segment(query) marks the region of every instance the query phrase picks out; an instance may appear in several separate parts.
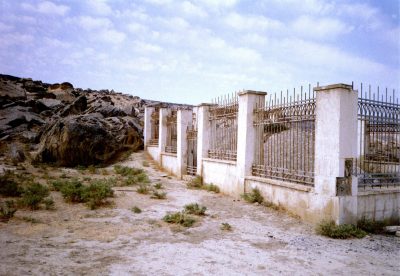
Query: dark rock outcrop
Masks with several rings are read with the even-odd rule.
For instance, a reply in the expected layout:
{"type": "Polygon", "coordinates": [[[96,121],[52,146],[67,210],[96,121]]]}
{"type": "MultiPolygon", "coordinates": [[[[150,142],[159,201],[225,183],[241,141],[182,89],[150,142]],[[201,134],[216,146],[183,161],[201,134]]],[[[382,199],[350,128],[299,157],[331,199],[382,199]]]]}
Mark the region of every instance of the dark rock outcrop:
{"type": "Polygon", "coordinates": [[[42,135],[36,160],[40,162],[55,162],[63,166],[71,166],[97,164],[107,162],[122,150],[129,147],[136,151],[143,146],[141,129],[135,119],[130,117],[117,117],[105,118],[99,113],[71,116],[60,119],[48,126],[42,135]]]}

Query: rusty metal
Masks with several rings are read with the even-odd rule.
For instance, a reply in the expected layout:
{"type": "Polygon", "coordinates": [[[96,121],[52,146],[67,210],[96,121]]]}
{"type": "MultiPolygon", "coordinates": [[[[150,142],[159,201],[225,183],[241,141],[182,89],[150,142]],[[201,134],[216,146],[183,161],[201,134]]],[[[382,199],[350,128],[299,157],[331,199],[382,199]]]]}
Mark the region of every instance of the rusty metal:
{"type": "Polygon", "coordinates": [[[177,111],[175,110],[171,110],[170,114],[166,118],[167,134],[167,138],[166,143],[165,152],[177,154],[177,111]]]}
{"type": "Polygon", "coordinates": [[[365,92],[364,87],[361,83],[359,90],[358,107],[358,157],[356,161],[355,174],[358,178],[358,183],[359,187],[367,188],[376,188],[394,186],[400,187],[400,106],[394,90],[390,94],[386,88],[382,94],[378,86],[376,92],[372,90],[370,84],[365,92]]]}
{"type": "Polygon", "coordinates": [[[314,185],[315,133],[315,110],[316,104],[314,92],[309,84],[308,91],[303,91],[303,86],[297,94],[295,88],[291,94],[288,89],[285,93],[271,95],[265,103],[258,103],[254,111],[254,120],[253,124],[256,129],[254,162],[252,166],[252,175],[267,178],[269,178],[312,186],[314,185]]]}
{"type": "Polygon", "coordinates": [[[157,106],[152,113],[150,121],[151,125],[151,133],[149,143],[150,146],[158,146],[159,142],[159,109],[157,106]]]}
{"type": "Polygon", "coordinates": [[[208,153],[209,158],[225,160],[236,161],[237,157],[237,144],[238,122],[238,96],[235,92],[234,94],[220,97],[214,100],[212,105],[209,110],[209,119],[211,128],[210,131],[210,147],[208,153]]]}
{"type": "Polygon", "coordinates": [[[196,113],[193,113],[192,122],[192,124],[188,126],[186,131],[187,139],[187,174],[190,175],[196,175],[197,171],[197,126],[196,113]]]}

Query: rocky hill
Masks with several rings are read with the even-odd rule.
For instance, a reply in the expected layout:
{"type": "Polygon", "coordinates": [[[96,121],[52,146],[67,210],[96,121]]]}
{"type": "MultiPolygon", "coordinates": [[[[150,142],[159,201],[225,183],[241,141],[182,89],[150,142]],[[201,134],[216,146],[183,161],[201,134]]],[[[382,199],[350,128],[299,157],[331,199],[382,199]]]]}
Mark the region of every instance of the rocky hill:
{"type": "MultiPolygon", "coordinates": [[[[177,105],[146,100],[133,96],[106,90],[95,91],[97,90],[75,88],[69,82],[49,84],[27,78],[21,78],[0,74],[0,160],[17,163],[27,159],[37,162],[55,163],[64,166],[70,166],[98,164],[109,162],[120,153],[127,150],[135,151],[143,147],[143,118],[145,106],[158,104],[167,105],[177,105]]],[[[191,108],[187,105],[179,105],[182,107],[191,108]]]]}

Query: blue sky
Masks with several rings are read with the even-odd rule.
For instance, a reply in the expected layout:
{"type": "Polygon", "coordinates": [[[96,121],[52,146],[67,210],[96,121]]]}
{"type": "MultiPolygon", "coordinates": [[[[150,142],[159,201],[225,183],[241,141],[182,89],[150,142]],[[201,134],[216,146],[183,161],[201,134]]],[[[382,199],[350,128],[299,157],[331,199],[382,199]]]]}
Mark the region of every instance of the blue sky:
{"type": "Polygon", "coordinates": [[[38,79],[51,83],[69,81],[77,87],[99,89],[110,89],[139,96],[143,98],[196,104],[209,101],[216,96],[246,89],[250,89],[271,92],[319,82],[323,84],[360,82],[400,89],[400,0],[369,1],[279,0],[252,1],[248,0],[148,0],[138,1],[116,0],[112,1],[90,0],[52,1],[32,0],[12,1],[0,0],[0,73],[38,79]]]}

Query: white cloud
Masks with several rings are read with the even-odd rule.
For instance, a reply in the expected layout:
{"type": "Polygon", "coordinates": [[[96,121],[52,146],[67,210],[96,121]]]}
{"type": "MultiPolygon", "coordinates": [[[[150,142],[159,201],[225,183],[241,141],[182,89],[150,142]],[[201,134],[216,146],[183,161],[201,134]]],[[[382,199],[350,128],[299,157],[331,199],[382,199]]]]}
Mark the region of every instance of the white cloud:
{"type": "Polygon", "coordinates": [[[225,24],[238,30],[256,30],[275,29],[279,29],[284,25],[280,21],[257,15],[250,15],[244,16],[237,13],[229,13],[224,19],[225,24]]]}
{"type": "Polygon", "coordinates": [[[202,18],[207,16],[207,14],[201,7],[197,6],[192,3],[188,1],[184,1],[181,5],[181,8],[184,13],[191,16],[200,17],[202,18]]]}
{"type": "Polygon", "coordinates": [[[0,22],[0,32],[7,32],[13,29],[15,27],[6,24],[2,22],[0,22]]]}
{"type": "Polygon", "coordinates": [[[28,46],[28,44],[30,44],[34,41],[34,37],[32,35],[17,33],[7,33],[9,34],[4,34],[0,35],[0,47],[3,48],[4,48],[15,45],[21,45],[28,46]]]}
{"type": "Polygon", "coordinates": [[[66,49],[71,47],[71,43],[70,43],[54,38],[45,37],[44,39],[44,43],[49,46],[51,47],[58,48],[62,48],[66,49]]]}
{"type": "Polygon", "coordinates": [[[198,0],[198,2],[202,3],[207,6],[210,7],[214,8],[227,7],[232,7],[236,5],[238,1],[239,0],[198,0]]]}
{"type": "Polygon", "coordinates": [[[112,27],[112,23],[109,19],[105,18],[97,18],[89,16],[80,16],[77,21],[80,26],[86,30],[91,30],[103,28],[107,29],[112,27]]]}
{"type": "Polygon", "coordinates": [[[134,22],[127,24],[127,26],[128,30],[132,32],[133,33],[142,33],[147,31],[148,29],[145,25],[134,22]]]}
{"type": "Polygon", "coordinates": [[[126,38],[126,37],[125,33],[121,32],[118,31],[113,29],[108,29],[110,30],[105,30],[101,31],[98,35],[98,37],[101,41],[113,44],[118,44],[123,43],[126,38]]]}
{"type": "Polygon", "coordinates": [[[137,51],[141,52],[145,52],[158,53],[162,51],[162,48],[160,46],[153,44],[142,42],[137,42],[135,48],[137,51]]]}
{"type": "Polygon", "coordinates": [[[333,40],[339,35],[346,34],[352,31],[353,27],[347,25],[343,22],[336,19],[328,18],[322,18],[318,19],[307,16],[301,16],[292,23],[292,27],[294,31],[302,36],[313,38],[325,38],[333,40]]]}
{"type": "Polygon", "coordinates": [[[87,3],[91,11],[97,14],[102,15],[110,15],[112,12],[112,10],[110,6],[108,5],[106,0],[88,0],[87,3]]]}
{"type": "Polygon", "coordinates": [[[58,15],[62,16],[66,14],[70,9],[68,6],[64,5],[59,5],[52,3],[54,2],[47,1],[43,1],[35,5],[28,3],[22,3],[21,5],[24,9],[32,11],[50,15],[58,15]]]}

